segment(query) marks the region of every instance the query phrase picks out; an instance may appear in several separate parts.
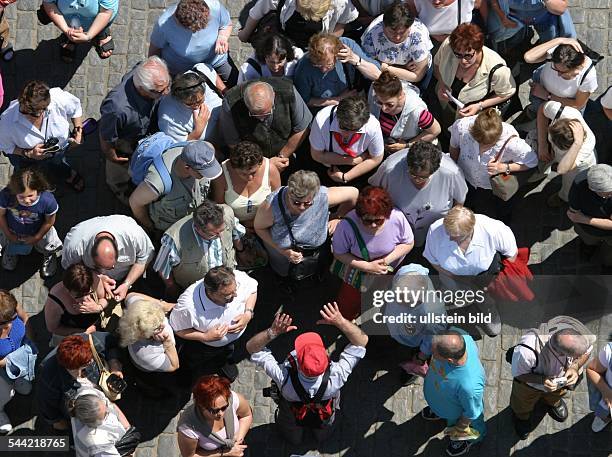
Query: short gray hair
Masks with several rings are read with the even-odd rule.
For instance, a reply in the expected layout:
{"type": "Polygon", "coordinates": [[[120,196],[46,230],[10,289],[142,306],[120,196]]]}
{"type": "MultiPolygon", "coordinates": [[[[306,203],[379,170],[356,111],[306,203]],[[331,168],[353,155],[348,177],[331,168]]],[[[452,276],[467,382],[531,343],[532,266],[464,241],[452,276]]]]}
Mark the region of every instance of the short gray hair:
{"type": "Polygon", "coordinates": [[[94,394],[86,394],[80,396],[73,400],[69,401],[68,408],[72,416],[80,420],[83,424],[92,428],[95,428],[99,426],[103,423],[103,419],[100,419],[100,407],[104,400],[94,394]]]}
{"type": "Polygon", "coordinates": [[[134,85],[148,91],[152,91],[155,90],[155,84],[156,80],[162,80],[166,83],[170,83],[170,77],[167,65],[162,59],[157,56],[151,56],[139,64],[135,69],[133,75],[133,81],[134,85]]]}
{"type": "Polygon", "coordinates": [[[299,170],[288,177],[287,185],[288,191],[295,197],[299,199],[312,195],[313,197],[318,194],[320,187],[320,181],[318,176],[314,171],[299,170]]]}
{"type": "Polygon", "coordinates": [[[208,224],[210,224],[214,227],[219,227],[224,221],[224,213],[221,207],[211,200],[205,199],[195,210],[193,214],[194,223],[201,229],[206,229],[208,224]]]}
{"type": "Polygon", "coordinates": [[[254,111],[258,112],[262,110],[267,101],[274,98],[274,88],[269,84],[262,81],[257,81],[247,85],[244,90],[243,97],[244,102],[249,111],[254,111]]]}
{"type": "Polygon", "coordinates": [[[554,349],[555,349],[567,356],[575,358],[581,357],[583,355],[587,352],[590,346],[588,339],[578,331],[572,328],[565,328],[553,333],[550,339],[554,349]]]}
{"type": "Polygon", "coordinates": [[[589,189],[594,192],[599,192],[603,193],[608,192],[612,192],[612,166],[605,164],[597,164],[590,167],[587,173],[587,180],[589,189]]]}

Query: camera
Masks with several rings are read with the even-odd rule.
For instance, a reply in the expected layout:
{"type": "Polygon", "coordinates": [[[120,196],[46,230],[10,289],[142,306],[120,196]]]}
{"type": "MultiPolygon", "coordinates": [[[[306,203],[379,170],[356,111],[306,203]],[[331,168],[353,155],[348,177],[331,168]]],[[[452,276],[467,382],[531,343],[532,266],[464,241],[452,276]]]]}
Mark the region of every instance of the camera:
{"type": "Polygon", "coordinates": [[[43,149],[44,149],[46,153],[54,153],[60,151],[59,140],[57,137],[51,137],[47,139],[46,139],[43,145],[43,149]]]}
{"type": "Polygon", "coordinates": [[[567,377],[563,376],[561,377],[555,378],[550,381],[554,384],[556,384],[557,389],[558,389],[565,386],[567,383],[567,377]]]}
{"type": "Polygon", "coordinates": [[[107,381],[107,385],[109,389],[116,393],[121,393],[126,389],[127,385],[126,381],[121,378],[117,375],[116,374],[112,374],[108,377],[107,381]]]}
{"type": "Polygon", "coordinates": [[[264,388],[262,389],[262,393],[263,397],[270,398],[276,403],[278,404],[280,400],[280,391],[276,383],[272,382],[271,383],[270,387],[264,388]]]}

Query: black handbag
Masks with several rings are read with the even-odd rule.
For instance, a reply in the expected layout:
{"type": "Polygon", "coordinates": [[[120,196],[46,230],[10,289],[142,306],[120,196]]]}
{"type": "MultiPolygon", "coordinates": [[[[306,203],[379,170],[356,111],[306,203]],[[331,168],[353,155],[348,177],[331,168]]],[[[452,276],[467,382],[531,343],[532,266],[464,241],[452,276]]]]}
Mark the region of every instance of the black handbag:
{"type": "Polygon", "coordinates": [[[278,200],[283,219],[288,229],[289,236],[292,244],[291,249],[303,254],[303,259],[300,263],[296,264],[291,263],[289,268],[288,275],[291,279],[299,281],[315,275],[321,270],[322,253],[326,244],[314,248],[301,245],[297,243],[292,232],[291,225],[284,206],[283,199],[286,191],[286,187],[279,192],[278,200]]]}
{"type": "Polygon", "coordinates": [[[115,443],[115,447],[117,451],[121,457],[125,457],[130,455],[134,453],[137,447],[141,440],[141,434],[135,427],[131,426],[121,438],[115,443]]]}

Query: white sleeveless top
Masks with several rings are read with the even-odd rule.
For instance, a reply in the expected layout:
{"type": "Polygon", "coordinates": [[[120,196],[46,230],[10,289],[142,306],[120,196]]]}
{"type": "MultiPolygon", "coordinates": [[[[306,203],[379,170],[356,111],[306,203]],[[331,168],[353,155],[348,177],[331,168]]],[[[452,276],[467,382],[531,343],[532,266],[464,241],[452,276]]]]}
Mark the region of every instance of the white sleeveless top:
{"type": "Polygon", "coordinates": [[[224,199],[226,204],[231,207],[234,212],[235,217],[241,222],[254,219],[256,213],[258,208],[266,199],[266,198],[272,191],[269,180],[269,172],[270,162],[268,158],[264,158],[265,168],[261,186],[251,195],[247,197],[239,194],[234,190],[233,185],[228,168],[228,160],[225,160],[222,164],[223,173],[226,181],[227,189],[224,194],[224,199]]]}
{"type": "Polygon", "coordinates": [[[441,8],[434,8],[429,0],[415,0],[415,4],[418,17],[425,25],[429,31],[430,35],[449,35],[458,25],[458,13],[459,1],[461,2],[461,23],[470,23],[472,20],[472,12],[474,8],[474,0],[455,0],[452,4],[441,8]]]}

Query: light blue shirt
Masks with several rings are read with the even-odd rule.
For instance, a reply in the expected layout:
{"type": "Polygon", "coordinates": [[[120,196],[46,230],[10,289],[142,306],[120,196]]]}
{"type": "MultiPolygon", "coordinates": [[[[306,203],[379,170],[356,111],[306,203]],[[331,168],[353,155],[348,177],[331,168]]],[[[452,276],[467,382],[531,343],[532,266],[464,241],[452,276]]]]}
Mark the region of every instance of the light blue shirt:
{"type": "Polygon", "coordinates": [[[113,22],[118,12],[119,0],[42,0],[46,3],[55,3],[69,26],[75,28],[82,27],[85,32],[90,28],[101,8],[113,11],[109,24],[113,22]]]}
{"type": "MultiPolygon", "coordinates": [[[[170,94],[163,97],[160,102],[158,116],[159,129],[177,141],[186,141],[189,134],[193,131],[194,125],[192,109],[181,102],[170,94]]],[[[217,139],[217,122],[219,117],[222,100],[209,86],[204,83],[204,102],[210,112],[210,117],[206,126],[200,138],[214,143],[217,139]]],[[[205,74],[214,85],[218,74],[211,67],[205,64],[197,64],[196,69],[205,74]]]]}
{"type": "Polygon", "coordinates": [[[207,0],[206,3],[210,10],[208,23],[205,28],[194,33],[179,24],[174,15],[177,5],[172,6],[163,12],[154,26],[150,39],[151,44],[161,50],[161,56],[167,64],[171,74],[176,74],[189,70],[197,63],[205,63],[217,68],[228,59],[227,53],[216,55],[215,50],[215,44],[218,36],[219,30],[228,27],[231,23],[229,12],[218,0],[207,0]]]}

